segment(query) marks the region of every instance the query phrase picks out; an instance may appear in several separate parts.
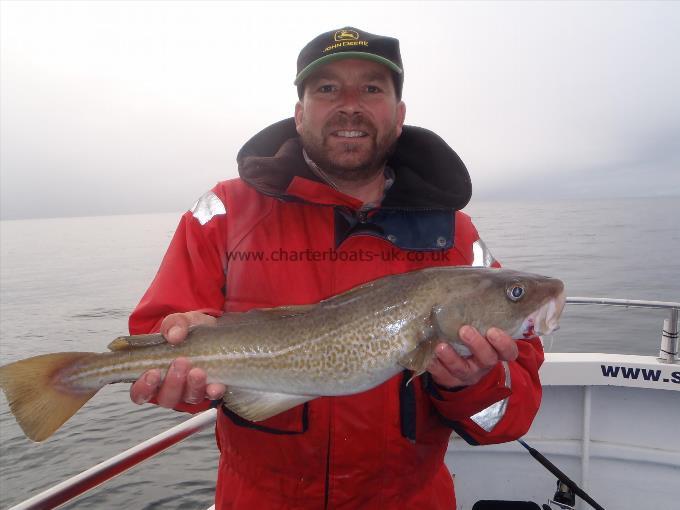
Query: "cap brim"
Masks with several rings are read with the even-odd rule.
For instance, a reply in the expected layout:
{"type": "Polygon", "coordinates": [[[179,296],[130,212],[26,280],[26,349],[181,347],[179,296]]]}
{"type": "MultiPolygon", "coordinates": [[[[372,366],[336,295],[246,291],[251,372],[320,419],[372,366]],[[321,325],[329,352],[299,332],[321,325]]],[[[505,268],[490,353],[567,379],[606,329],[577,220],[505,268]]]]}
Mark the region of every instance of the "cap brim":
{"type": "Polygon", "coordinates": [[[386,66],[391,70],[399,74],[403,74],[403,70],[393,62],[381,56],[365,52],[345,51],[347,52],[339,52],[321,57],[308,65],[297,75],[293,85],[298,86],[311,74],[320,67],[330,62],[338,60],[350,58],[367,60],[379,63],[386,66]]]}

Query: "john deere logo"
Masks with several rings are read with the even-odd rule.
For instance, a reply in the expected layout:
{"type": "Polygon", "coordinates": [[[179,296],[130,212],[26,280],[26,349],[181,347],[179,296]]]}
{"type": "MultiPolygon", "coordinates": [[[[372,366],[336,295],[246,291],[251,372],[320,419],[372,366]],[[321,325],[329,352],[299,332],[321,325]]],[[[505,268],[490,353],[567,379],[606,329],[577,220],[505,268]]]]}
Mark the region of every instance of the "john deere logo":
{"type": "Polygon", "coordinates": [[[359,40],[359,35],[356,31],[350,30],[338,30],[334,35],[334,39],[336,42],[349,41],[355,41],[359,40]]]}
{"type": "Polygon", "coordinates": [[[361,41],[357,31],[344,29],[334,33],[334,42],[323,50],[324,53],[346,47],[354,47],[351,49],[361,49],[359,48],[353,48],[363,46],[368,47],[368,41],[361,41]]]}

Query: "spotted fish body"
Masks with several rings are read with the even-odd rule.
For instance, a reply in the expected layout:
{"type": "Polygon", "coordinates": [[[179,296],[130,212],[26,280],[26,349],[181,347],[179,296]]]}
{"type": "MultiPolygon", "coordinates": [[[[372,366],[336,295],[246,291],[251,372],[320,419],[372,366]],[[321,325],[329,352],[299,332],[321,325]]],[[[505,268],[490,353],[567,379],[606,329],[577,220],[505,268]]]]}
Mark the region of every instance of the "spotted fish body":
{"type": "Polygon", "coordinates": [[[198,326],[190,330],[187,340],[176,346],[168,345],[160,335],[121,337],[112,342],[109,353],[61,353],[30,358],[0,368],[0,383],[22,428],[33,440],[42,440],[59,427],[70,415],[47,427],[24,409],[25,392],[16,388],[22,373],[36,373],[38,364],[52,398],[83,400],[71,414],[107,383],[134,381],[148,369],[157,368],[164,372],[174,359],[181,356],[191,359],[192,366],[204,368],[210,382],[226,384],[225,404],[246,419],[261,420],[319,396],[349,395],[373,388],[406,368],[422,373],[431,360],[435,343],[444,339],[456,344],[460,325],[469,324],[484,332],[490,327],[498,327],[518,338],[537,332],[547,333],[555,329],[564,301],[562,282],[551,278],[502,269],[445,267],[428,269],[379,279],[313,305],[283,307],[224,315],[215,326],[198,326]]]}

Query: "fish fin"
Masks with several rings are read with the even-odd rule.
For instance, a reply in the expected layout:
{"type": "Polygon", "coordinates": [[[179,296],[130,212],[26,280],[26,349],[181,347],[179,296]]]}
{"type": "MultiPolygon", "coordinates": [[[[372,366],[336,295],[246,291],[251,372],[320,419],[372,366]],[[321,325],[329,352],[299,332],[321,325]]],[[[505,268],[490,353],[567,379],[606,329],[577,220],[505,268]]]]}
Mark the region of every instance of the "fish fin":
{"type": "Polygon", "coordinates": [[[160,334],[141,334],[143,335],[122,336],[115,339],[107,346],[110,351],[121,351],[147,347],[166,343],[165,338],[160,334]]]}
{"type": "Polygon", "coordinates": [[[231,410],[240,416],[248,420],[257,422],[264,420],[315,398],[317,396],[297,395],[285,394],[269,392],[265,392],[228,387],[223,397],[225,405],[231,410]]]}
{"type": "Polygon", "coordinates": [[[39,442],[48,438],[89,400],[98,391],[72,393],[53,384],[55,374],[59,370],[85,357],[93,355],[93,353],[69,352],[42,355],[22,360],[0,367],[0,385],[6,396],[11,410],[24,433],[33,441],[39,442]]]}
{"type": "MultiPolygon", "coordinates": [[[[375,289],[387,283],[388,279],[377,279],[352,288],[321,301],[319,305],[327,309],[335,309],[356,301],[375,292],[375,289]]],[[[392,275],[395,276],[402,276],[400,275],[392,275]]]]}
{"type": "Polygon", "coordinates": [[[430,338],[419,343],[417,347],[404,355],[399,359],[398,363],[405,368],[413,371],[414,375],[409,381],[425,372],[430,363],[435,358],[435,348],[439,341],[437,338],[430,338]]]}
{"type": "Polygon", "coordinates": [[[407,386],[416,377],[425,372],[430,363],[434,359],[436,345],[440,342],[441,332],[436,323],[436,310],[433,308],[427,316],[423,320],[422,327],[418,334],[419,341],[416,348],[402,356],[398,362],[403,367],[413,371],[411,378],[407,382],[407,386]]]}
{"type": "Polygon", "coordinates": [[[274,308],[257,309],[252,312],[259,312],[265,315],[270,315],[275,317],[280,316],[282,317],[294,315],[299,315],[307,312],[317,307],[317,303],[313,303],[311,304],[291,305],[287,305],[274,308]]]}
{"type": "Polygon", "coordinates": [[[228,312],[217,318],[216,326],[236,325],[275,320],[288,317],[300,315],[313,309],[318,305],[316,303],[312,304],[298,305],[291,305],[272,308],[258,308],[250,310],[246,312],[228,312]]]}

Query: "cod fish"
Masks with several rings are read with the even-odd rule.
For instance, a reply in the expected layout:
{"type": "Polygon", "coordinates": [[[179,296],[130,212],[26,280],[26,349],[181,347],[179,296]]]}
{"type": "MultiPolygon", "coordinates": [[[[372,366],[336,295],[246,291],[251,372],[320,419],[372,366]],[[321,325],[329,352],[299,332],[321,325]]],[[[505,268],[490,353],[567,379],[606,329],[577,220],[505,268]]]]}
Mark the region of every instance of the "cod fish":
{"type": "Polygon", "coordinates": [[[6,396],[13,414],[26,435],[34,441],[43,441],[51,435],[106,384],[134,381],[149,369],[158,368],[164,373],[174,358],[184,356],[206,371],[208,381],[226,385],[224,404],[245,419],[259,421],[318,397],[355,394],[375,387],[406,368],[413,371],[414,377],[424,372],[434,355],[434,348],[439,341],[460,342],[458,331],[463,324],[472,325],[484,334],[489,327],[499,327],[517,339],[555,331],[565,301],[562,281],[556,279],[504,269],[458,267],[437,267],[381,278],[312,305],[290,306],[226,314],[213,326],[197,326],[191,329],[186,340],[177,346],[169,345],[160,334],[119,337],[109,345],[110,353],[66,352],[36,356],[0,367],[0,385],[6,396]]]}

